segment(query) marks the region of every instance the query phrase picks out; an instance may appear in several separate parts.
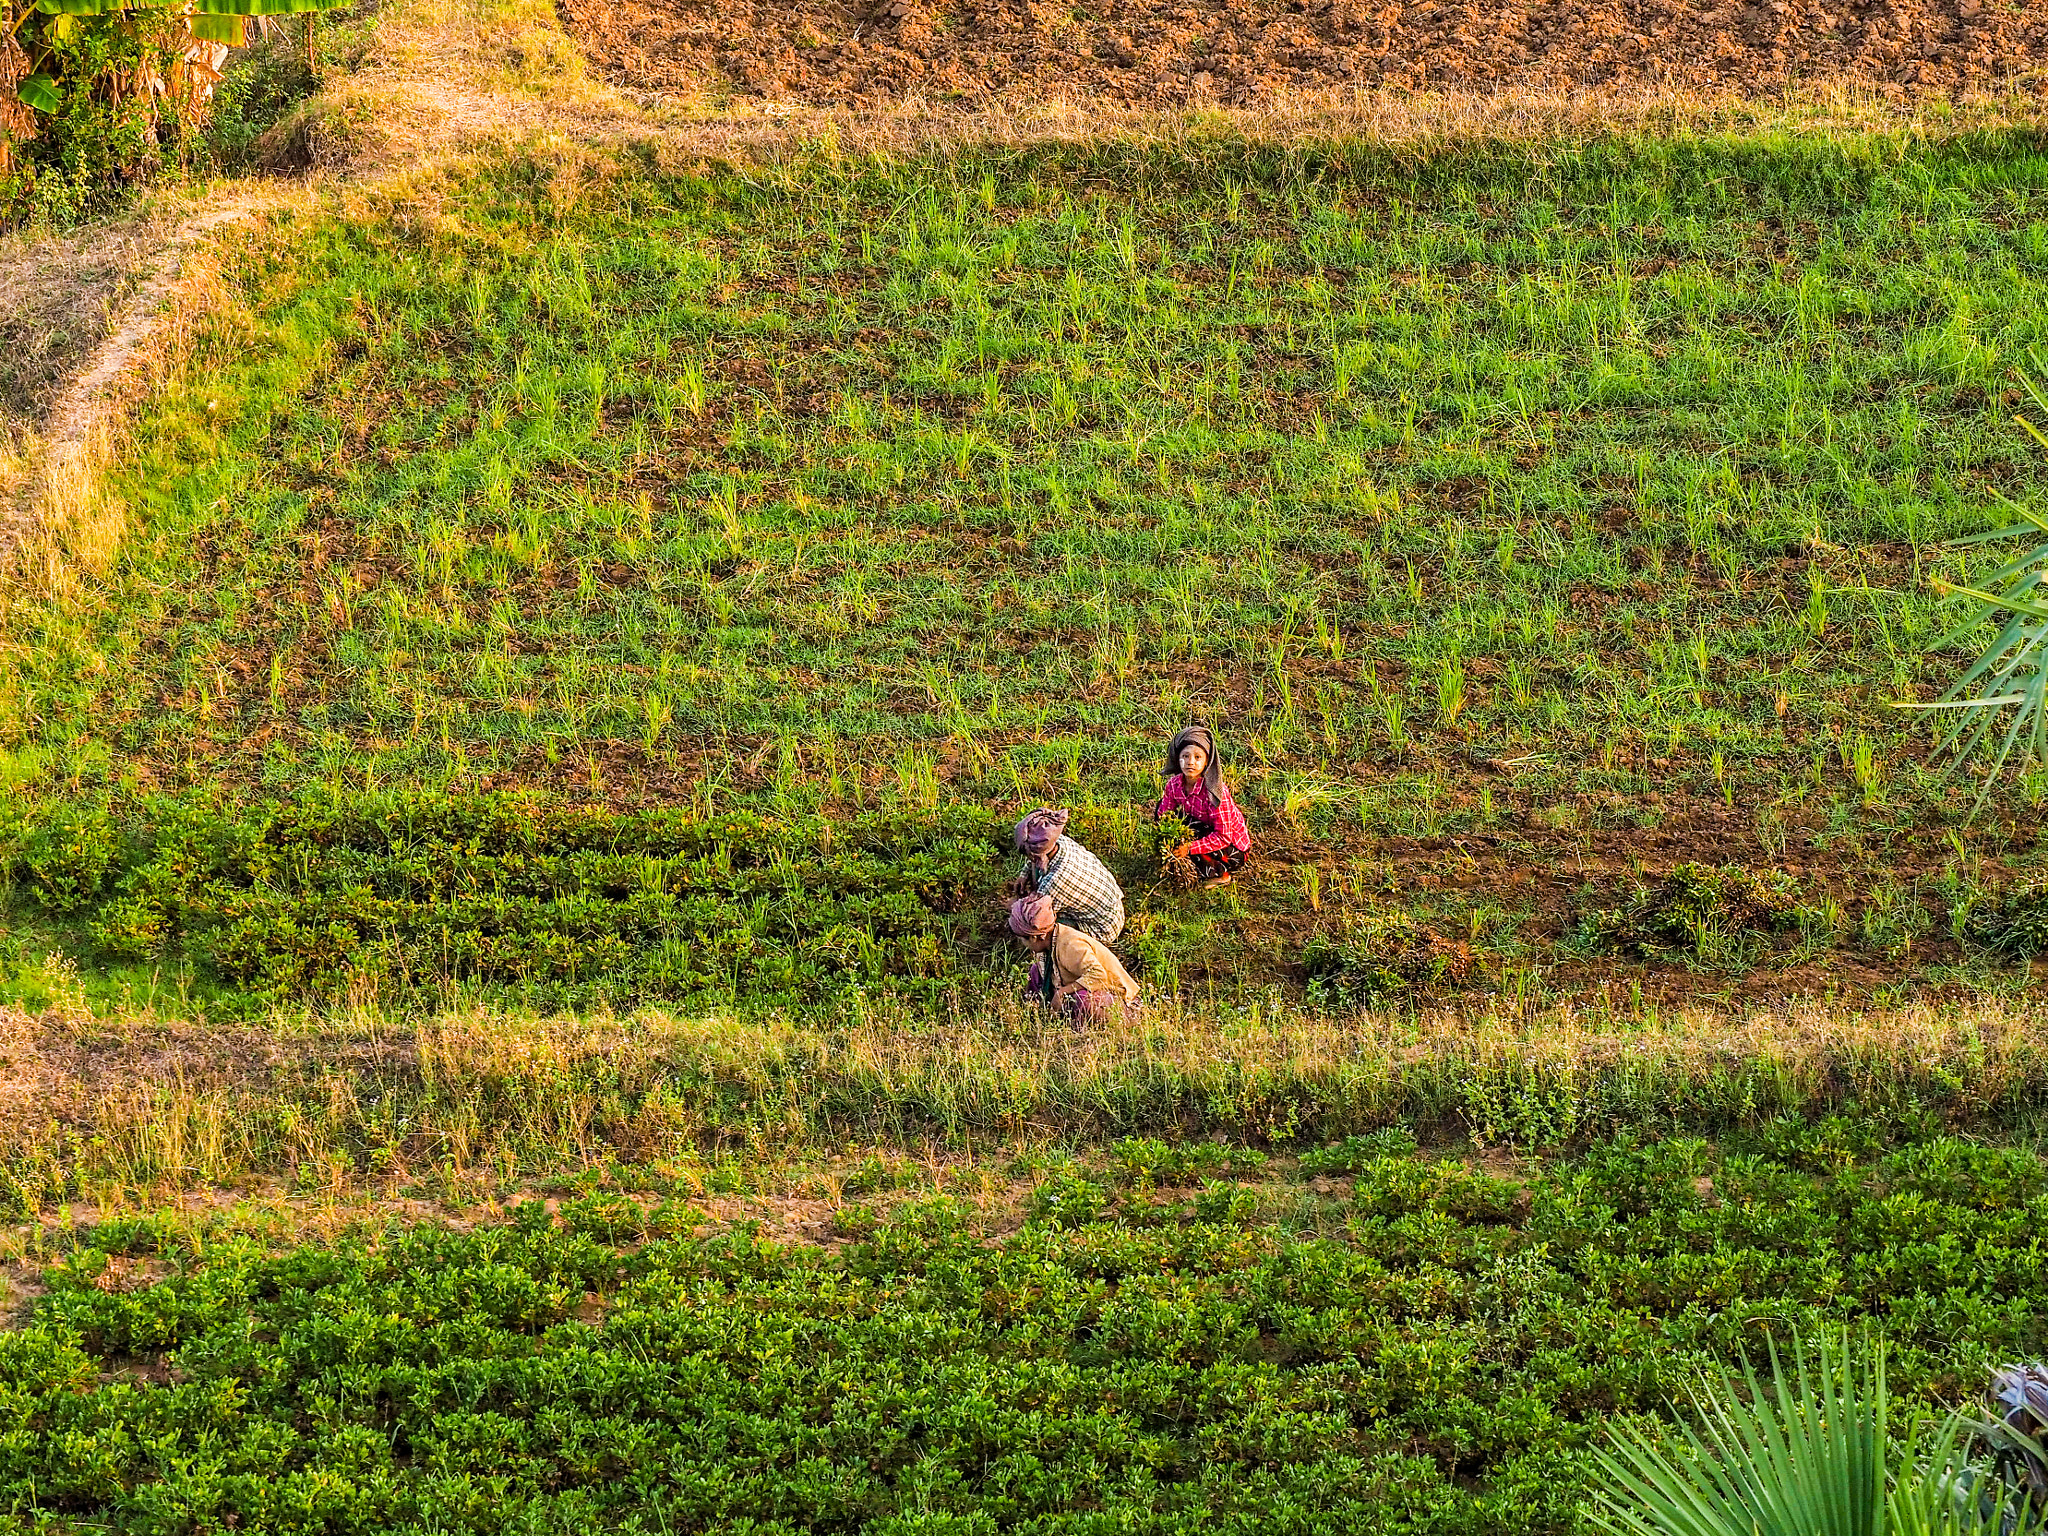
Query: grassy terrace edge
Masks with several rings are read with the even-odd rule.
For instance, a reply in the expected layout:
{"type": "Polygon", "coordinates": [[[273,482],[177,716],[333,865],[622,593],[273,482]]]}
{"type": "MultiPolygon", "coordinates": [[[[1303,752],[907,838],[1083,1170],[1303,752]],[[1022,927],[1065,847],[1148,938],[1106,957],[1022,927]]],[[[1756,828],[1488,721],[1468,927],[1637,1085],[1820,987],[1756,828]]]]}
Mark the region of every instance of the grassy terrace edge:
{"type": "Polygon", "coordinates": [[[0,1196],[26,1217],[51,1202],[267,1180],[302,1189],[514,1187],[521,1180],[611,1166],[686,1167],[713,1153],[758,1160],[870,1144],[981,1151],[1138,1137],[1215,1138],[1262,1147],[1311,1145],[1399,1124],[1427,1140],[1545,1150],[1626,1131],[1654,1136],[1716,1134],[1784,1118],[1850,1113],[1888,1124],[2027,1137],[2048,1109],[2048,1014],[2037,1004],[1966,1004],[1864,1013],[1812,1004],[1742,1018],[1621,1008],[1604,1018],[1580,1010],[1409,1018],[1315,1017],[1274,1002],[1153,1015],[1089,1033],[1045,1028],[1018,1005],[997,1000],[951,1023],[877,1009],[830,1026],[655,1014],[551,1019],[469,1011],[420,1020],[302,1016],[231,1028],[0,1014],[0,1041],[21,1091],[0,1105],[8,1148],[0,1196]]]}

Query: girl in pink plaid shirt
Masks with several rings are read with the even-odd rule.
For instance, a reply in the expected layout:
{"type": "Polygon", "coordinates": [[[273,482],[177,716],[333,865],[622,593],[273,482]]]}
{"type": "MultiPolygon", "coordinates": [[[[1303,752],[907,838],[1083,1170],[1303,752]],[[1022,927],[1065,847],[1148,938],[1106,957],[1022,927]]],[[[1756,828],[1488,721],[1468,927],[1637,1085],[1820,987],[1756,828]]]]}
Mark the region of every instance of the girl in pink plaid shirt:
{"type": "Polygon", "coordinates": [[[1248,829],[1221,776],[1212,734],[1201,725],[1183,727],[1169,745],[1165,770],[1166,788],[1154,811],[1155,820],[1170,815],[1178,817],[1200,834],[1174,851],[1191,860],[1206,883],[1229,884],[1234,872],[1243,869],[1251,844],[1248,829]]]}

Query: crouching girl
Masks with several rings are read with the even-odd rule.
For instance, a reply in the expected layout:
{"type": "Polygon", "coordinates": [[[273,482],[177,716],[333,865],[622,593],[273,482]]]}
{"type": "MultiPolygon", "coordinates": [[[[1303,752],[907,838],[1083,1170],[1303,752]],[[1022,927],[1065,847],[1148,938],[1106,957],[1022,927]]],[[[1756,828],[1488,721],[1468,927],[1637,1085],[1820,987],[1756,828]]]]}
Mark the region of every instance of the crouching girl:
{"type": "Polygon", "coordinates": [[[1234,872],[1243,869],[1251,844],[1248,829],[1222,778],[1212,733],[1201,725],[1184,726],[1169,745],[1164,773],[1167,782],[1162,797],[1154,809],[1155,819],[1176,815],[1199,835],[1173,850],[1191,861],[1205,883],[1228,884],[1234,872]]]}
{"type": "Polygon", "coordinates": [[[1140,989],[1107,946],[1085,933],[1057,921],[1052,900],[1037,893],[1012,902],[1007,926],[1035,956],[1026,996],[1082,1022],[1098,1022],[1110,1016],[1116,1008],[1135,1009],[1140,989]]]}

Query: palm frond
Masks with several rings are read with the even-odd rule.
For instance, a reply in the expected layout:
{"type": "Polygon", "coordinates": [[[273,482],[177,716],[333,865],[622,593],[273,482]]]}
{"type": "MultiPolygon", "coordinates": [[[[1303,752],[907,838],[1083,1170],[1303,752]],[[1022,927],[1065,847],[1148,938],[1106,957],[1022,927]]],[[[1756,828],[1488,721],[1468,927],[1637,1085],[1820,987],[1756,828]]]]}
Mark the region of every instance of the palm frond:
{"type": "MultiPolygon", "coordinates": [[[[2048,542],[2039,542],[1970,585],[1936,582],[1947,599],[1963,608],[1962,617],[1929,647],[1938,651],[1972,638],[1991,620],[1998,626],[1989,645],[1950,687],[1934,701],[1901,701],[1900,708],[1959,712],[1942,735],[1936,750],[1962,765],[1989,755],[1989,766],[1978,802],[1981,807],[2001,772],[2017,751],[2019,764],[2048,766],[2048,542]]],[[[1995,492],[2022,522],[1952,542],[1954,548],[2048,534],[2048,516],[1995,492]]],[[[2020,381],[2043,411],[2048,413],[2048,388],[2024,373],[2020,381]]],[[[2015,419],[2047,448],[2048,437],[2025,418],[2015,419]]]]}
{"type": "Polygon", "coordinates": [[[1847,1349],[1824,1345],[1813,1363],[1801,1347],[1789,1372],[1773,1350],[1768,1385],[1747,1361],[1739,1374],[1693,1402],[1699,1428],[1680,1423],[1677,1444],[1633,1427],[1616,1432],[1614,1450],[1596,1458],[1615,1486],[1597,1495],[1599,1526],[1620,1536],[1854,1536],[1876,1536],[1885,1497],[1888,1402],[1881,1352],[1866,1369],[1857,1369],[1847,1349]]]}
{"type": "Polygon", "coordinates": [[[1981,1476],[1968,1459],[1971,1422],[1954,1416],[1938,1422],[1916,1415],[1895,1438],[1881,1344],[1861,1362],[1845,1337],[1823,1343],[1812,1357],[1799,1345],[1789,1370],[1773,1349],[1767,1382],[1749,1365],[1694,1399],[1691,1418],[1662,1433],[1631,1425],[1614,1431],[1612,1448],[1595,1456],[1609,1483],[1595,1494],[1594,1525],[1614,1536],[2000,1536],[2017,1528],[2022,1496],[2001,1480],[1981,1476]]]}

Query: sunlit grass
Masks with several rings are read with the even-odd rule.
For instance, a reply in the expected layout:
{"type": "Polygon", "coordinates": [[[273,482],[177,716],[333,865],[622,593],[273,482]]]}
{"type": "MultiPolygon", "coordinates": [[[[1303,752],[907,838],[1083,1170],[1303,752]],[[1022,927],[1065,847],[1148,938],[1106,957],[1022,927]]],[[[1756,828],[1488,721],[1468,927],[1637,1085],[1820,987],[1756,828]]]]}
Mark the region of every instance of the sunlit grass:
{"type": "MultiPolygon", "coordinates": [[[[1945,541],[1989,525],[1994,491],[2030,496],[2040,468],[2012,417],[2011,363],[2042,336],[2048,275],[2048,157],[2023,133],[1938,140],[1757,136],[1437,151],[1067,148],[665,176],[628,162],[572,187],[516,159],[381,210],[287,219],[232,274],[254,317],[219,330],[146,416],[115,490],[132,528],[105,582],[63,598],[17,592],[0,648],[0,748],[33,759],[41,785],[214,782],[267,794],[307,785],[538,783],[578,797],[804,813],[964,801],[1132,804],[1149,798],[1157,744],[1186,718],[1215,721],[1265,852],[1366,886],[1394,840],[1481,836],[1509,863],[1588,857],[1596,834],[1668,832],[1707,857],[1918,879],[1986,857],[2024,867],[2047,782],[2034,774],[1965,826],[1975,787],[1928,766],[1927,744],[1885,701],[1938,694],[1955,660],[1921,653],[1939,631],[1932,577],[1968,575],[1945,541]]],[[[1260,894],[1252,917],[1318,904],[1260,894]]]]}
{"type": "Polygon", "coordinates": [[[1088,1035],[1048,1029],[1015,999],[974,996],[938,1014],[876,1002],[825,1021],[663,1013],[545,1018],[465,1005],[414,1020],[339,1007],[231,1029],[57,1012],[2,1037],[15,1070],[48,1086],[33,1113],[8,1112],[1,1188],[29,1209],[54,1198],[132,1201],[259,1176],[305,1191],[408,1187],[482,1192],[624,1164],[689,1167],[720,1148],[754,1164],[859,1145],[961,1151],[1095,1144],[1129,1135],[1291,1145],[1405,1125],[1431,1139],[1530,1152],[1620,1132],[1715,1135],[1789,1116],[1836,1114],[2031,1136],[2048,1093],[2038,1005],[2011,1001],[1866,1010],[1812,1003],[1733,1016],[1712,1009],[1663,1010],[1621,994],[1602,1007],[1525,1007],[1510,999],[1476,1011],[1325,1016],[1280,1004],[1191,997],[1088,1035]]]}

